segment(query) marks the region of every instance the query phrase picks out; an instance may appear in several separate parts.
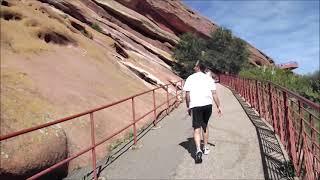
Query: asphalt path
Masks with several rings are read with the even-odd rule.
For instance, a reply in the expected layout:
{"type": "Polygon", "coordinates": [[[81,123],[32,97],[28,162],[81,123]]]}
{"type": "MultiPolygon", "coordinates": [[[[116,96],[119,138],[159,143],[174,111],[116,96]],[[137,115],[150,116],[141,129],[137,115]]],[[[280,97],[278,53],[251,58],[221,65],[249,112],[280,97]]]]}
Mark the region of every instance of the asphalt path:
{"type": "Polygon", "coordinates": [[[185,104],[181,104],[178,108],[160,122],[161,129],[151,130],[138,141],[138,148],[133,150],[129,149],[107,166],[100,174],[100,179],[264,179],[263,167],[260,152],[259,144],[255,128],[247,116],[239,103],[230,90],[218,84],[218,95],[222,105],[223,117],[217,117],[216,108],[213,109],[213,114],[209,122],[209,142],[211,151],[209,155],[203,155],[203,164],[195,164],[194,159],[195,147],[193,139],[193,130],[191,126],[191,117],[187,115],[187,111],[185,104]]]}

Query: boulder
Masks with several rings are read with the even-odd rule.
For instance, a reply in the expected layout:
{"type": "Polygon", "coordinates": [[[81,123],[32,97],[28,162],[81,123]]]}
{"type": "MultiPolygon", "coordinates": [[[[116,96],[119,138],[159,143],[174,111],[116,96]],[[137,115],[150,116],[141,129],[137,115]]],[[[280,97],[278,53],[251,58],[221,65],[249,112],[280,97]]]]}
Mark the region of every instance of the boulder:
{"type": "MultiPolygon", "coordinates": [[[[17,137],[13,139],[9,139],[5,141],[1,142],[1,152],[0,179],[24,179],[29,177],[67,158],[67,142],[65,134],[63,130],[59,128],[55,127],[47,128],[23,135],[17,137]]],[[[67,172],[67,164],[63,166],[46,175],[45,178],[56,178],[58,179],[66,176],[67,172]]]]}
{"type": "MultiPolygon", "coordinates": [[[[1,141],[0,146],[1,151],[0,158],[0,179],[25,179],[61,161],[67,158],[68,153],[67,140],[65,132],[59,125],[55,125],[48,127],[1,141]]],[[[41,124],[46,123],[52,120],[52,115],[55,109],[47,100],[47,99],[37,93],[37,89],[30,75],[17,69],[17,65],[15,68],[7,68],[3,64],[8,65],[8,56],[3,56],[4,60],[1,65],[1,108],[0,131],[2,136],[41,124]]],[[[45,178],[50,178],[54,177],[59,178],[66,176],[68,163],[55,170],[51,173],[45,176],[45,178]]]]}

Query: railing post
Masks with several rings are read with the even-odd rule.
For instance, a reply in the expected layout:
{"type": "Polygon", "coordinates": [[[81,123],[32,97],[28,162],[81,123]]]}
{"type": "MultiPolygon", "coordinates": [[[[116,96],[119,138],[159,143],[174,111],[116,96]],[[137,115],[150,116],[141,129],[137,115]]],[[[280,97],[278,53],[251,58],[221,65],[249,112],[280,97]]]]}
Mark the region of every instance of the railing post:
{"type": "Polygon", "coordinates": [[[258,86],[258,82],[259,81],[255,80],[256,90],[257,105],[257,111],[261,117],[260,106],[259,91],[258,86]]]}
{"type": "Polygon", "coordinates": [[[247,90],[248,88],[247,93],[247,101],[249,102],[250,106],[251,107],[252,107],[250,97],[250,80],[247,80],[247,90]]]}
{"type": "Polygon", "coordinates": [[[166,95],[167,109],[167,114],[169,114],[169,85],[166,85],[167,89],[166,87],[166,95]]]}
{"type": "Polygon", "coordinates": [[[245,97],[245,87],[244,80],[245,79],[241,78],[241,95],[244,99],[245,97]]]}
{"type": "MultiPolygon", "coordinates": [[[[278,99],[276,99],[272,98],[273,102],[273,111],[274,125],[274,129],[277,134],[279,134],[279,122],[278,124],[279,120],[278,122],[279,118],[279,113],[278,115],[279,110],[278,99]]],[[[273,90],[276,91],[276,89],[273,90]]],[[[276,93],[275,93],[276,95],[278,94],[276,93]]],[[[275,97],[278,98],[278,96],[275,97]]]]}
{"type": "Polygon", "coordinates": [[[185,81],[181,80],[181,90],[180,94],[182,102],[183,102],[183,97],[184,99],[183,94],[183,90],[184,82],[185,81]]]}
{"type": "MultiPolygon", "coordinates": [[[[295,129],[293,123],[292,112],[290,113],[291,115],[289,116],[289,111],[287,112],[288,114],[288,118],[289,130],[290,144],[289,142],[290,148],[290,152],[293,163],[295,169],[298,169],[297,164],[298,164],[297,161],[297,154],[296,143],[295,139],[296,139],[295,133],[295,129]],[[289,118],[290,117],[292,118],[289,118]]],[[[292,106],[291,104],[293,103],[290,103],[289,105],[289,107],[290,105],[292,110],[292,106]]]]}
{"type": "Polygon", "coordinates": [[[236,81],[236,87],[237,85],[236,90],[238,93],[239,89],[239,78],[237,78],[236,81]]]}
{"type": "Polygon", "coordinates": [[[136,122],[135,117],[135,108],[134,97],[132,97],[132,111],[133,125],[134,140],[134,145],[138,144],[137,143],[137,133],[136,130],[137,132],[136,128],[136,124],[135,120],[136,122]]]}
{"type": "Polygon", "coordinates": [[[178,102],[178,82],[176,82],[175,87],[175,91],[176,103],[178,102]]]}
{"type": "Polygon", "coordinates": [[[249,91],[248,80],[244,81],[246,82],[246,87],[245,85],[246,89],[246,101],[249,102],[249,91]]]}
{"type": "Polygon", "coordinates": [[[261,90],[260,103],[261,103],[260,110],[260,117],[265,118],[265,114],[266,112],[265,107],[265,103],[266,103],[264,99],[264,92],[265,88],[264,90],[265,86],[264,88],[264,83],[260,81],[261,86],[261,90]]]}
{"type": "Polygon", "coordinates": [[[244,79],[244,85],[243,83],[244,89],[244,98],[247,102],[247,92],[246,79],[244,79]]]}
{"type": "Polygon", "coordinates": [[[236,78],[235,81],[235,89],[234,87],[235,91],[238,91],[239,87],[238,86],[239,82],[238,84],[238,78],[236,78]]]}
{"type": "Polygon", "coordinates": [[[306,179],[315,180],[314,173],[315,175],[315,169],[312,168],[312,163],[309,161],[312,161],[312,155],[309,150],[307,140],[306,130],[305,132],[304,130],[303,135],[303,140],[305,145],[304,148],[304,162],[306,175],[306,179]]]}
{"type": "Polygon", "coordinates": [[[243,79],[243,97],[246,101],[246,81],[247,80],[243,79]]]}
{"type": "Polygon", "coordinates": [[[269,101],[270,109],[270,113],[269,118],[270,116],[270,123],[271,121],[273,128],[274,126],[274,116],[273,105],[271,88],[271,84],[272,83],[268,82],[268,89],[269,101]]]}
{"type": "Polygon", "coordinates": [[[241,97],[241,87],[242,89],[241,82],[241,78],[238,77],[237,79],[238,83],[237,82],[238,86],[238,92],[240,95],[241,97]]]}
{"type": "Polygon", "coordinates": [[[251,107],[253,107],[252,100],[252,92],[251,81],[249,78],[248,83],[249,88],[248,86],[249,89],[248,94],[248,98],[250,102],[251,107]]]}
{"type": "Polygon", "coordinates": [[[301,115],[301,103],[299,99],[298,102],[298,107],[299,117],[299,121],[300,127],[298,137],[297,144],[296,146],[298,147],[297,151],[298,155],[297,159],[298,163],[297,174],[299,178],[301,171],[303,162],[301,161],[303,161],[301,157],[302,155],[303,157],[303,145],[304,147],[303,135],[302,135],[304,127],[303,126],[303,121],[301,115]],[[300,141],[302,142],[301,145],[299,145],[300,141]],[[300,162],[302,163],[299,164],[299,162],[300,162]],[[299,139],[303,138],[302,139],[302,140],[299,139]]]}
{"type": "MultiPolygon", "coordinates": [[[[280,105],[280,110],[281,108],[279,115],[280,119],[279,117],[279,129],[280,139],[282,143],[286,146],[285,143],[284,138],[284,127],[283,127],[285,120],[285,105],[284,107],[285,101],[286,100],[285,97],[286,97],[285,92],[281,90],[282,94],[282,100],[284,104],[283,103],[283,107],[280,100],[280,104],[277,105],[280,105]]],[[[281,93],[280,96],[279,98],[281,98],[281,93]]],[[[286,148],[288,147],[284,147],[286,148]]]]}
{"type": "Polygon", "coordinates": [[[156,120],[157,122],[156,111],[156,101],[155,94],[155,90],[151,91],[153,92],[153,104],[154,112],[153,110],[154,116],[154,121],[153,122],[154,126],[158,125],[157,124],[156,120]]]}
{"type": "Polygon", "coordinates": [[[96,164],[96,159],[95,146],[96,148],[95,141],[95,131],[94,124],[93,113],[90,113],[90,117],[91,131],[91,135],[92,151],[91,149],[92,153],[92,164],[93,170],[94,180],[97,180],[96,164]]]}
{"type": "MultiPolygon", "coordinates": [[[[314,131],[316,130],[314,130],[316,127],[311,114],[309,114],[310,123],[311,127],[311,152],[312,154],[316,154],[315,148],[316,140],[316,133],[314,131]]],[[[315,157],[312,157],[312,166],[315,167],[316,159],[315,157]]]]}
{"type": "Polygon", "coordinates": [[[254,107],[253,94],[254,94],[252,84],[252,80],[249,80],[249,81],[250,95],[249,93],[250,97],[250,103],[251,107],[254,107]]]}

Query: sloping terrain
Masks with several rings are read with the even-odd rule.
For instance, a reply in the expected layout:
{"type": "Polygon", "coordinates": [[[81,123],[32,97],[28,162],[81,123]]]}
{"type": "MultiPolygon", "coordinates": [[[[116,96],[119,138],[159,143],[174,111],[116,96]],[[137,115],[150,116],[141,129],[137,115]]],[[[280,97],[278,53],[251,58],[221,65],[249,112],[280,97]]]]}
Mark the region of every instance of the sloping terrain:
{"type": "MultiPolygon", "coordinates": [[[[179,1],[137,0],[39,0],[2,0],[0,17],[1,33],[1,136],[5,134],[78,113],[99,106],[110,103],[133,94],[181,79],[171,71],[171,65],[175,62],[172,58],[172,49],[178,41],[181,34],[187,32],[193,32],[205,37],[218,26],[187,8],[179,1]]],[[[9,178],[24,178],[49,166],[87,147],[90,142],[90,131],[89,116],[81,118],[10,140],[1,142],[1,158],[0,177],[9,178]]],[[[128,102],[114,108],[100,112],[95,115],[98,140],[111,134],[116,130],[131,122],[131,104],[128,102]]],[[[90,155],[85,155],[72,161],[64,168],[56,172],[59,176],[63,176],[74,169],[90,164],[90,155]]],[[[273,62],[254,47],[250,47],[252,63],[260,65],[264,64],[269,65],[273,62]]],[[[152,99],[148,97],[142,97],[137,100],[137,113],[146,112],[152,105],[152,99]]],[[[102,148],[98,149],[97,158],[100,159],[108,153],[108,143],[102,148]]]]}

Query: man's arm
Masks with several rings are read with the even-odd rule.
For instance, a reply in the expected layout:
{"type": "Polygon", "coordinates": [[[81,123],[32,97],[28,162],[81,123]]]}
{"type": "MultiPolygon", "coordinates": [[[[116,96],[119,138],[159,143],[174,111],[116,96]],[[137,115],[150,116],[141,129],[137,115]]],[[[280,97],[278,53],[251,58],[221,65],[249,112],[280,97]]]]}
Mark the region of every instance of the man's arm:
{"type": "Polygon", "coordinates": [[[190,98],[190,92],[188,91],[186,91],[186,97],[185,95],[186,103],[187,108],[189,108],[190,98]]]}
{"type": "Polygon", "coordinates": [[[212,90],[212,94],[213,98],[218,110],[218,114],[221,115],[222,111],[221,113],[220,105],[220,102],[218,97],[217,94],[216,90],[212,90]]]}
{"type": "Polygon", "coordinates": [[[189,108],[190,102],[190,91],[186,91],[186,96],[185,97],[186,101],[186,105],[188,109],[188,114],[191,115],[191,112],[189,108]]]}

